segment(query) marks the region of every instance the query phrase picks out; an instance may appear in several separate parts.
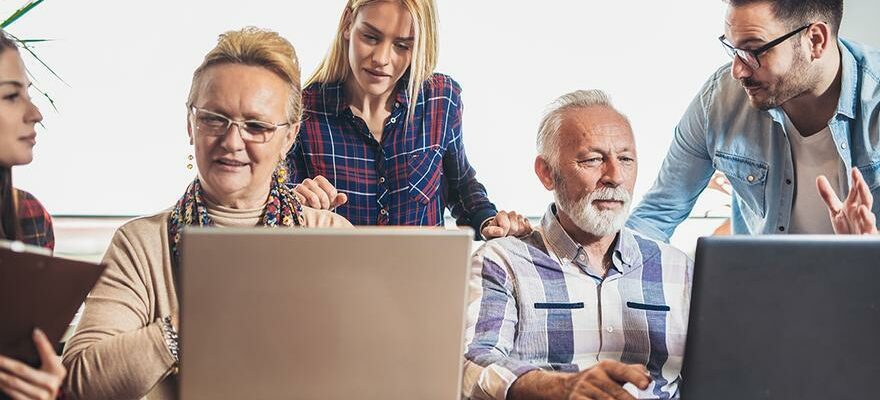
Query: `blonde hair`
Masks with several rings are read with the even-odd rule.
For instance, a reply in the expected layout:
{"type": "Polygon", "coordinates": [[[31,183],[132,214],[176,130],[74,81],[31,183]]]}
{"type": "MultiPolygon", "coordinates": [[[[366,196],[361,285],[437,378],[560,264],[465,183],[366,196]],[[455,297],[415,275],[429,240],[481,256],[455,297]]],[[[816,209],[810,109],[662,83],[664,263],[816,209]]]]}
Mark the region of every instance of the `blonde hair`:
{"type": "Polygon", "coordinates": [[[287,107],[288,121],[295,124],[301,120],[302,112],[301,76],[299,62],[294,48],[290,42],[275,32],[254,27],[246,27],[240,30],[225,32],[219,36],[218,43],[205,57],[202,63],[194,72],[187,105],[194,105],[197,90],[200,80],[205,71],[212,66],[224,64],[239,64],[262,67],[273,72],[283,80],[290,85],[291,91],[287,107]]]}
{"type": "Polygon", "coordinates": [[[348,43],[343,34],[355,18],[360,9],[371,4],[386,1],[397,1],[406,8],[412,17],[414,34],[413,53],[409,69],[409,76],[407,98],[409,102],[409,111],[407,119],[414,113],[415,107],[422,84],[432,75],[436,67],[438,54],[438,38],[436,14],[436,6],[434,0],[349,0],[341,16],[336,35],[328,53],[314,73],[306,82],[307,87],[314,83],[323,83],[344,82],[352,75],[348,57],[348,43]]]}

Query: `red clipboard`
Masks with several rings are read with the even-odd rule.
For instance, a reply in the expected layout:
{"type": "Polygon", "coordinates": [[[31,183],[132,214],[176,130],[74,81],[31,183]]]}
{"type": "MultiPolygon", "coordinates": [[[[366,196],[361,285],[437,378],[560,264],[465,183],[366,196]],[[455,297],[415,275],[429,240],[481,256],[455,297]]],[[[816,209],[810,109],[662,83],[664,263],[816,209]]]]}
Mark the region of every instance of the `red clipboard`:
{"type": "Polygon", "coordinates": [[[0,354],[20,360],[36,367],[40,365],[39,357],[32,340],[32,330],[37,327],[44,331],[53,344],[59,342],[78,309],[105,269],[104,265],[53,257],[46,249],[17,242],[0,241],[0,354]]]}

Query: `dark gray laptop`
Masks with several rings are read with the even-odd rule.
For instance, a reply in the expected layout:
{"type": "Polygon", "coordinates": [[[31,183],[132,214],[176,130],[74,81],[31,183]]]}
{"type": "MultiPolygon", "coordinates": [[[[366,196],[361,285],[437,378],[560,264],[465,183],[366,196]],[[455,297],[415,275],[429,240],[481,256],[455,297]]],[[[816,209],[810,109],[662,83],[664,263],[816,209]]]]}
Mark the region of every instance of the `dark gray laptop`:
{"type": "Polygon", "coordinates": [[[880,377],[880,238],[848,236],[777,236],[701,238],[697,245],[692,299],[683,372],[682,399],[690,399],[859,399],[878,398],[880,377]]]}

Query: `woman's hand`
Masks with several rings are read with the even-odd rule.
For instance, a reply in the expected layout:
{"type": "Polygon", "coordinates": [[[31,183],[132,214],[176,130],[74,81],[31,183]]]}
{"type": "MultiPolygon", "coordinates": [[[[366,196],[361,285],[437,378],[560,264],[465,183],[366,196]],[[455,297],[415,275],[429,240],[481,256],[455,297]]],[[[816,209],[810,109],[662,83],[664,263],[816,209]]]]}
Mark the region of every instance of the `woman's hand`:
{"type": "Polygon", "coordinates": [[[66,371],[48,338],[41,330],[35,329],[33,333],[33,339],[41,360],[42,367],[38,370],[11,358],[0,356],[0,390],[14,400],[55,399],[65,376],[66,371]]]}

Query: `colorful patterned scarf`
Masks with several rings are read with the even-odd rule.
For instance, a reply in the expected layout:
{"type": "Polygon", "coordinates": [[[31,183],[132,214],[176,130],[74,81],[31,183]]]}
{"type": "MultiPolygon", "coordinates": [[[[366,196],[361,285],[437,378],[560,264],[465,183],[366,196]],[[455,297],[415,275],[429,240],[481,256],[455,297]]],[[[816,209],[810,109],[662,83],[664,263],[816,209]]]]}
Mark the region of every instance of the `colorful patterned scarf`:
{"type": "MultiPolygon", "coordinates": [[[[199,180],[197,177],[188,187],[171,212],[168,223],[169,245],[174,267],[179,265],[179,251],[182,230],[185,226],[190,225],[205,227],[214,225],[203,199],[203,191],[199,180]]],[[[284,226],[282,227],[304,226],[304,221],[302,215],[302,206],[290,189],[284,185],[279,183],[277,178],[273,175],[267,204],[259,225],[273,227],[284,226]]]]}

